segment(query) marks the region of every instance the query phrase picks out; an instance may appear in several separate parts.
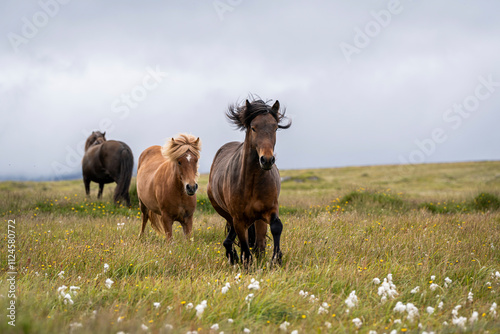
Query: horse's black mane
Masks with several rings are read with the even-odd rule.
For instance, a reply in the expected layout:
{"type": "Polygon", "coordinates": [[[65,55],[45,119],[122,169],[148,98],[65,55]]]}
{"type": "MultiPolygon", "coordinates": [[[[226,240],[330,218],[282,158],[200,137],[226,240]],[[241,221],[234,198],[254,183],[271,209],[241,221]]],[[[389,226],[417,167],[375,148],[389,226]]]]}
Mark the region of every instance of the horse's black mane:
{"type": "MultiPolygon", "coordinates": [[[[267,103],[260,99],[254,100],[250,103],[247,99],[244,103],[231,104],[228,108],[226,115],[230,122],[235,125],[238,130],[244,130],[249,128],[251,123],[254,118],[260,115],[268,113],[272,115],[276,120],[279,124],[287,117],[285,116],[286,110],[276,110],[271,107],[267,103]]],[[[278,128],[283,129],[288,129],[291,125],[291,120],[287,124],[283,125],[278,125],[278,128]]]]}

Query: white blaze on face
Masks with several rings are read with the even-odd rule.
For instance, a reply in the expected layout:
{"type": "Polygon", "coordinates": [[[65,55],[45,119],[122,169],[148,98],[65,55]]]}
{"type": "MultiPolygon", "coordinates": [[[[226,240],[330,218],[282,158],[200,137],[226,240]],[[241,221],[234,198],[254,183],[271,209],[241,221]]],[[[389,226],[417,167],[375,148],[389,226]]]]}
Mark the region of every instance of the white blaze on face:
{"type": "Polygon", "coordinates": [[[186,158],[188,161],[189,163],[192,157],[190,154],[187,154],[186,158]]]}

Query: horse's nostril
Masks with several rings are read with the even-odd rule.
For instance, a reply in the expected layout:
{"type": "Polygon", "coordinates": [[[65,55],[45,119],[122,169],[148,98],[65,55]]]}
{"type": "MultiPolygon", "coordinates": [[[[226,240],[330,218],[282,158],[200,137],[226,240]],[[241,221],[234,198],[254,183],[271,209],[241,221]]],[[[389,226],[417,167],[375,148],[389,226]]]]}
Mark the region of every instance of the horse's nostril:
{"type": "Polygon", "coordinates": [[[260,158],[260,162],[263,166],[266,162],[266,160],[264,156],[261,156],[260,158]]]}
{"type": "Polygon", "coordinates": [[[198,184],[195,184],[195,192],[198,188],[198,184]]]}
{"type": "Polygon", "coordinates": [[[271,159],[271,164],[274,164],[275,163],[275,159],[274,155],[271,159]]]}

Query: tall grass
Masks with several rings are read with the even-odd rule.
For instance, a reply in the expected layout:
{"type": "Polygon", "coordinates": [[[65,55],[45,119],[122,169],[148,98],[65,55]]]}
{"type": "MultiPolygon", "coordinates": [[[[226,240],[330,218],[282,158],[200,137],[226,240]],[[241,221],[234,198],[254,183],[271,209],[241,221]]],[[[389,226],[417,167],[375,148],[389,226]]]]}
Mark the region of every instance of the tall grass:
{"type": "MultiPolygon", "coordinates": [[[[296,330],[300,333],[348,333],[431,332],[500,332],[500,318],[491,310],[493,303],[500,304],[500,219],[497,191],[485,183],[483,188],[456,185],[460,193],[452,196],[438,191],[428,191],[424,184],[419,184],[420,191],[410,192],[396,182],[377,187],[371,177],[384,178],[377,166],[355,169],[358,178],[348,177],[347,184],[334,182],[336,174],[353,173],[342,169],[300,172],[306,176],[303,181],[285,180],[282,194],[281,219],[284,225],[282,244],[284,257],[282,266],[271,265],[272,241],[269,237],[265,256],[247,268],[229,265],[224,255],[224,222],[213,210],[204,191],[200,189],[192,239],[186,240],[179,224],[175,224],[173,240],[169,243],[149,227],[144,238],[137,240],[141,222],[140,212],[136,206],[128,208],[111,204],[111,188],[102,201],[84,197],[81,182],[46,184],[48,191],[10,184],[9,194],[1,192],[3,221],[14,218],[19,229],[16,237],[17,257],[17,309],[16,328],[0,321],[1,333],[118,333],[186,333],[193,330],[202,333],[242,333],[246,327],[253,333],[275,333],[296,330]],[[383,281],[390,273],[397,294],[383,303],[375,277],[383,281]],[[79,287],[77,294],[70,297],[74,304],[65,303],[56,290],[63,285],[79,287]],[[400,313],[394,310],[398,302],[416,306],[418,314],[412,322],[407,311],[400,313]],[[428,207],[429,202],[444,208],[443,203],[463,204],[468,210],[434,210],[428,207]],[[345,302],[352,290],[358,298],[357,306],[349,308],[345,302]],[[205,299],[208,305],[199,318],[195,309],[205,299]],[[259,281],[259,290],[249,290],[252,279],[259,281]],[[325,192],[319,195],[311,185],[316,183],[325,192]],[[356,317],[363,323],[358,329],[353,321],[356,317]],[[228,282],[230,286],[226,294],[221,291],[228,282]],[[114,282],[109,288],[105,285],[108,278],[114,282]],[[461,317],[465,318],[464,328],[459,323],[461,317]],[[456,316],[451,312],[461,304],[456,316]],[[428,306],[435,310],[431,315],[427,310],[428,306]],[[219,330],[210,329],[216,323],[219,330]]],[[[418,166],[430,181],[445,168],[448,176],[462,175],[461,168],[454,169],[449,165],[418,166]]],[[[8,266],[6,256],[1,257],[1,307],[5,310],[8,304],[6,274],[8,266]]],[[[492,170],[477,162],[475,169],[479,177],[487,179],[492,170]]],[[[2,255],[7,254],[6,237],[0,248],[2,255]]],[[[387,180],[394,176],[388,170],[387,180]]],[[[284,175],[297,171],[283,171],[284,175]]]]}

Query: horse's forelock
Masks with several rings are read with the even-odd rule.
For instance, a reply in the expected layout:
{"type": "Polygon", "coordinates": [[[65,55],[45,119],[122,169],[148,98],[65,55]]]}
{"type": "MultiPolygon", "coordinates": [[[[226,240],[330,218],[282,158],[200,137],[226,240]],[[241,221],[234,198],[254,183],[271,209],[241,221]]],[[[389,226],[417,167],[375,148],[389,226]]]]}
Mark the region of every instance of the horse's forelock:
{"type": "MultiPolygon", "coordinates": [[[[238,130],[244,130],[249,128],[251,123],[255,117],[268,113],[272,115],[279,124],[286,118],[284,109],[275,110],[265,102],[261,99],[250,102],[247,101],[243,104],[234,104],[230,105],[226,114],[231,123],[235,125],[238,130]]],[[[287,129],[292,125],[290,121],[287,125],[279,125],[279,128],[287,129]]]]}
{"type": "Polygon", "coordinates": [[[162,148],[161,152],[163,156],[167,159],[171,161],[175,161],[189,151],[192,154],[198,159],[200,158],[201,144],[201,140],[194,136],[186,134],[180,134],[177,138],[173,138],[168,140],[162,148]]]}

